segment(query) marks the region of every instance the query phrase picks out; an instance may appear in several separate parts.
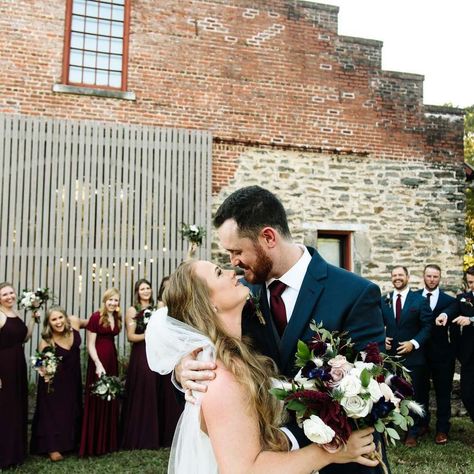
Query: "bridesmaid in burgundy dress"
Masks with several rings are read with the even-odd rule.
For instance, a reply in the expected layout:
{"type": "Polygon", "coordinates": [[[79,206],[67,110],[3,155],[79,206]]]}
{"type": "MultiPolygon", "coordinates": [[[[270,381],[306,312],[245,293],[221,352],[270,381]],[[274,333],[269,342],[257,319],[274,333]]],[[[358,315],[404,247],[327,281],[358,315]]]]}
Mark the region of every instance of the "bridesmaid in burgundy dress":
{"type": "Polygon", "coordinates": [[[0,448],[0,470],[20,464],[24,461],[27,451],[27,433],[28,395],[27,372],[23,343],[31,338],[34,322],[40,315],[34,312],[27,327],[21,319],[14,307],[16,302],[16,295],[11,283],[3,282],[0,286],[0,431],[1,435],[0,448]]]}
{"type": "Polygon", "coordinates": [[[144,311],[154,309],[151,284],[147,279],[141,279],[136,282],[134,289],[134,305],[127,310],[126,321],[127,338],[132,343],[132,347],[127,374],[124,403],[122,411],[122,449],[130,450],[137,449],[157,449],[163,446],[169,446],[180,411],[173,394],[170,404],[160,398],[160,391],[163,387],[160,375],[150,370],[146,357],[144,334],[149,313],[144,311]],[[171,432],[171,437],[165,432],[165,428],[171,432]],[[167,424],[172,425],[168,429],[167,424]]]}
{"type": "Polygon", "coordinates": [[[63,460],[62,453],[76,450],[79,444],[82,414],[82,386],[80,356],[81,339],[79,329],[87,326],[88,321],[72,316],[68,317],[63,308],[53,307],[47,312],[43,323],[42,338],[38,348],[41,353],[48,346],[53,347],[57,357],[61,357],[56,373],[49,388],[43,377],[39,377],[37,392],[36,406],[32,425],[31,452],[35,454],[43,454],[47,453],[52,461],[63,460]]]}
{"type": "Polygon", "coordinates": [[[118,361],[114,338],[121,331],[121,319],[119,311],[119,305],[120,293],[116,288],[110,288],[104,293],[101,309],[91,315],[87,327],[87,345],[89,356],[86,380],[84,413],[79,454],[81,456],[100,455],[118,450],[118,438],[119,404],[118,400],[107,401],[91,393],[91,385],[95,383],[102,374],[118,376],[118,361]]]}

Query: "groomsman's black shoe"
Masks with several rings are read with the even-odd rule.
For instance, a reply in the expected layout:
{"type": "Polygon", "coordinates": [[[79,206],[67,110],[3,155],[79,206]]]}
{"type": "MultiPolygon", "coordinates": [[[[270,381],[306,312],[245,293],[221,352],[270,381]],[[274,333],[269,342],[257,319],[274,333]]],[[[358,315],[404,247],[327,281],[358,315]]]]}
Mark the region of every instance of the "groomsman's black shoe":
{"type": "Polygon", "coordinates": [[[435,443],[439,445],[443,445],[447,444],[448,440],[448,436],[447,434],[442,432],[438,432],[435,437],[435,443]]]}

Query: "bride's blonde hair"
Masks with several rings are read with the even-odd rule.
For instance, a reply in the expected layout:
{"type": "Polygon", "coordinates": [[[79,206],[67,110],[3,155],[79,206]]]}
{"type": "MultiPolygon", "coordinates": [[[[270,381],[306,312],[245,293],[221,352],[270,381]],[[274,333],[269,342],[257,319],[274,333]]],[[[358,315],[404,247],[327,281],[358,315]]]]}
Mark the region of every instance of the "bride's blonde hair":
{"type": "Polygon", "coordinates": [[[171,276],[164,295],[168,308],[169,315],[190,325],[209,337],[216,349],[216,356],[224,365],[248,391],[251,407],[258,416],[261,444],[266,449],[276,451],[288,450],[288,443],[286,438],[278,428],[283,420],[283,413],[281,403],[268,392],[271,387],[271,377],[276,375],[276,365],[270,358],[258,354],[251,350],[247,341],[232,337],[227,334],[220,324],[210,300],[210,293],[206,282],[197,275],[194,268],[195,260],[189,260],[182,263],[171,276]]]}

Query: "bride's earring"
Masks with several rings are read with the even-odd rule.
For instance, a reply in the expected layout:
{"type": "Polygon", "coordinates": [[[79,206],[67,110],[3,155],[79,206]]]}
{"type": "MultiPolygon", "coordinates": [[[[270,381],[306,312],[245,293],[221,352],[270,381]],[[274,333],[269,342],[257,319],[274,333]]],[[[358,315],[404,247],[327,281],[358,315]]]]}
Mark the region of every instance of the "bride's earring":
{"type": "Polygon", "coordinates": [[[217,306],[215,306],[214,304],[213,308],[215,313],[216,312],[217,314],[218,310],[217,306]]]}

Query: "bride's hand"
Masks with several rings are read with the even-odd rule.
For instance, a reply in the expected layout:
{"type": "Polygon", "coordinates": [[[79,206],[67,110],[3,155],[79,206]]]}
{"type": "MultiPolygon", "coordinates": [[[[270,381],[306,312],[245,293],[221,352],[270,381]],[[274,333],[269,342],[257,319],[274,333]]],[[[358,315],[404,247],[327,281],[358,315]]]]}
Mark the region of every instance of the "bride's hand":
{"type": "Polygon", "coordinates": [[[206,381],[213,380],[215,376],[214,370],[217,365],[213,362],[204,362],[196,360],[197,354],[203,349],[197,349],[187,356],[183,357],[180,362],[175,368],[175,377],[177,381],[185,391],[185,398],[188,402],[195,403],[196,401],[192,395],[192,391],[206,392],[207,388],[207,384],[199,383],[199,381],[206,381]]]}
{"type": "Polygon", "coordinates": [[[378,465],[379,461],[366,458],[363,456],[374,452],[376,448],[373,436],[374,429],[370,427],[353,432],[349,438],[346,445],[341,448],[338,452],[334,454],[334,463],[341,464],[351,462],[356,462],[365,466],[374,467],[378,465]]]}

